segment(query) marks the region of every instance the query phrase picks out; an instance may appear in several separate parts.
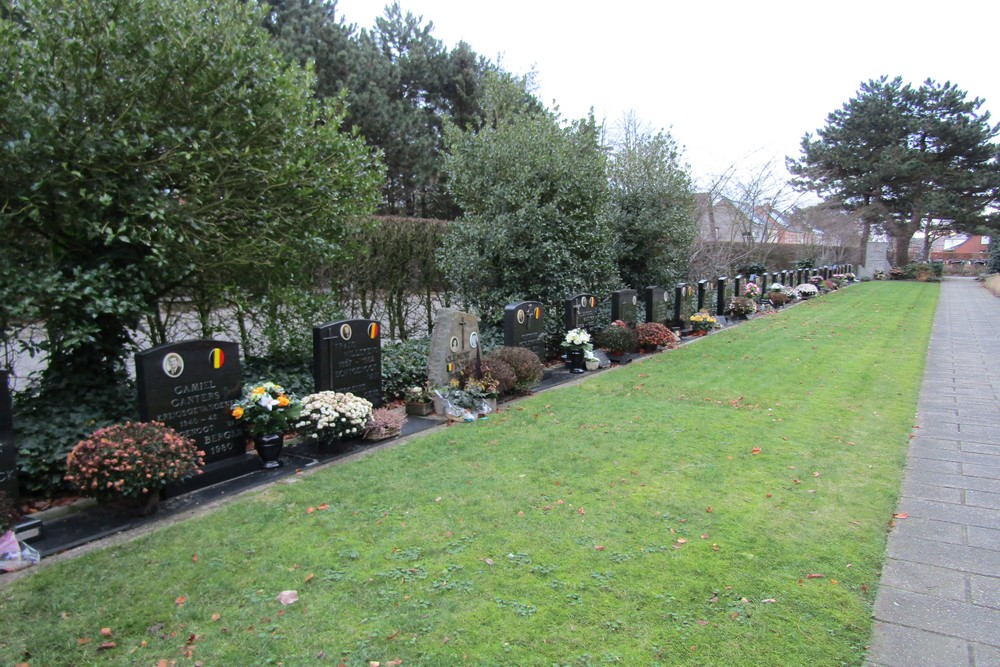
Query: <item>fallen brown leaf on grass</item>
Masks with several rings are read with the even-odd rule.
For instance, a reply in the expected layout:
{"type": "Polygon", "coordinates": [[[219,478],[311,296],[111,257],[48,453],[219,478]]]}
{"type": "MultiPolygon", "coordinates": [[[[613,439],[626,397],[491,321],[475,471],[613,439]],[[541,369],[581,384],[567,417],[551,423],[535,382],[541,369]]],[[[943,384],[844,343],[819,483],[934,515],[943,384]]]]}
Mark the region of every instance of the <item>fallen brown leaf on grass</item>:
{"type": "Polygon", "coordinates": [[[821,574],[807,574],[806,579],[809,579],[824,578],[825,575],[821,574]]]}
{"type": "Polygon", "coordinates": [[[753,455],[757,455],[761,453],[762,453],[762,449],[759,447],[754,447],[751,451],[752,456],[753,455]]]}
{"type": "Polygon", "coordinates": [[[905,513],[895,513],[894,515],[893,513],[893,518],[898,519],[907,519],[909,514],[905,513]]]}

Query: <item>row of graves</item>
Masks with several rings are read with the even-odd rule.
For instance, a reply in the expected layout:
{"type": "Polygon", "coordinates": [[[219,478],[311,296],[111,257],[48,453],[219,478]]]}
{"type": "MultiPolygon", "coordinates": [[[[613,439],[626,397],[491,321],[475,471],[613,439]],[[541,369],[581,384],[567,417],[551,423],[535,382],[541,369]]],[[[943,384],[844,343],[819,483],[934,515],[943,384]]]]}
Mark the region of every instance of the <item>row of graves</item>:
{"type": "MultiPolygon", "coordinates": [[[[238,343],[222,340],[191,340],[160,345],[135,354],[139,420],[161,422],[194,441],[204,453],[205,467],[202,474],[185,483],[164,489],[164,497],[177,496],[222,482],[263,472],[256,456],[247,451],[247,435],[231,414],[232,405],[240,398],[244,384],[238,343]]],[[[698,281],[678,284],[672,290],[648,286],[641,296],[637,290],[625,289],[612,292],[607,302],[588,292],[565,298],[562,323],[566,330],[583,329],[596,334],[610,309],[610,318],[635,327],[642,306],[645,322],[657,322],[681,332],[694,312],[707,311],[723,316],[729,297],[742,294],[747,281],[762,286],[777,282],[792,288],[817,276],[826,277],[852,269],[848,265],[698,281]]],[[[381,324],[370,319],[350,319],[319,325],[313,329],[314,378],[315,391],[345,391],[367,399],[376,407],[383,405],[381,324]]],[[[437,312],[430,342],[427,375],[431,386],[447,386],[464,368],[477,367],[481,360],[479,321],[473,314],[445,307],[437,312]]],[[[539,301],[523,301],[506,306],[503,317],[503,344],[526,348],[546,360],[546,307],[539,301]]],[[[0,377],[0,489],[15,500],[18,495],[16,450],[11,415],[11,402],[6,377],[0,377]]],[[[28,540],[43,535],[41,523],[33,520],[18,526],[17,538],[28,540]]],[[[434,420],[413,430],[421,430],[439,422],[434,420]]],[[[305,454],[303,464],[316,463],[305,454]]]]}

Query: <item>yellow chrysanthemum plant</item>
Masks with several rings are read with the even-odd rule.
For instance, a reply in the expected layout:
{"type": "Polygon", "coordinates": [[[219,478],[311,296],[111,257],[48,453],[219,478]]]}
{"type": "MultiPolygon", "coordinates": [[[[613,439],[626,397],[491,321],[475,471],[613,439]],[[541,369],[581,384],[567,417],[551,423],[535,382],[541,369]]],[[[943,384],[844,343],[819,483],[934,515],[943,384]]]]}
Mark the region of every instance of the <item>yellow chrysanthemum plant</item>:
{"type": "Polygon", "coordinates": [[[283,434],[293,428],[302,411],[302,402],[281,386],[272,382],[258,382],[244,385],[241,399],[232,405],[231,415],[251,436],[260,435],[283,434]]]}
{"type": "Polygon", "coordinates": [[[691,316],[689,321],[693,331],[709,331],[718,326],[717,319],[704,311],[700,311],[691,316]]]}

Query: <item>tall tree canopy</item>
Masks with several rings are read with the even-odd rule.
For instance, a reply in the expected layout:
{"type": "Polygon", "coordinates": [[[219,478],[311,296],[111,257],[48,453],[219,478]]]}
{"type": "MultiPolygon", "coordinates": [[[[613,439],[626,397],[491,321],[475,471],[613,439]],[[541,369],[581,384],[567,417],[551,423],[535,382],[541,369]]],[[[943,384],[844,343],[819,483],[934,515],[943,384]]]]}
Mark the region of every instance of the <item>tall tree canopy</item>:
{"type": "Polygon", "coordinates": [[[640,291],[650,285],[672,285],[686,277],[689,255],[697,230],[691,181],[681,161],[680,149],[671,135],[662,131],[655,133],[643,128],[634,114],[628,114],[624,118],[609,157],[608,174],[610,187],[609,216],[617,234],[617,269],[625,284],[640,291]]]}
{"type": "MultiPolygon", "coordinates": [[[[599,143],[598,129],[592,118],[564,125],[557,115],[547,112],[525,89],[525,83],[503,73],[487,77],[485,106],[489,123],[478,129],[446,126],[449,153],[446,163],[455,200],[466,213],[450,227],[441,261],[447,278],[466,302],[475,307],[487,322],[500,322],[504,305],[514,300],[538,299],[547,305],[550,313],[558,313],[563,298],[580,291],[605,291],[618,283],[614,268],[613,233],[605,211],[608,194],[605,155],[599,143]]],[[[558,317],[545,318],[557,328],[558,317]]]]}
{"type": "Polygon", "coordinates": [[[856,96],[828,116],[826,126],[802,139],[800,159],[788,159],[788,167],[796,178],[795,185],[860,212],[866,221],[884,230],[894,242],[893,263],[901,266],[908,262],[908,245],[915,232],[930,221],[959,230],[973,233],[998,226],[994,206],[1000,193],[1000,149],[994,141],[1000,128],[991,126],[989,112],[979,113],[983,102],[980,98],[967,99],[967,94],[949,82],[941,84],[928,80],[917,88],[886,76],[862,84],[856,96]]]}
{"type": "Polygon", "coordinates": [[[69,0],[1,1],[0,6],[0,225],[0,324],[34,321],[44,322],[48,386],[56,387],[60,378],[78,388],[98,388],[121,381],[132,332],[143,315],[157,310],[158,300],[167,293],[263,292],[270,286],[308,279],[314,266],[334,256],[351,217],[372,211],[381,178],[361,140],[340,132],[342,112],[319,103],[313,96],[313,76],[285,62],[274,48],[256,6],[235,0],[94,0],[86,3],[69,0]]]}
{"type": "Polygon", "coordinates": [[[380,152],[387,171],[380,211],[387,214],[450,219],[460,214],[447,190],[443,165],[443,120],[446,115],[461,127],[481,124],[481,79],[493,66],[462,41],[449,51],[433,34],[434,24],[401,9],[398,2],[390,3],[372,28],[358,31],[336,14],[336,1],[320,0],[258,0],[267,8],[267,26],[286,56],[302,64],[313,62],[318,78],[317,94],[320,98],[335,96],[345,89],[348,103],[347,126],[358,130],[372,148],[380,152]]]}

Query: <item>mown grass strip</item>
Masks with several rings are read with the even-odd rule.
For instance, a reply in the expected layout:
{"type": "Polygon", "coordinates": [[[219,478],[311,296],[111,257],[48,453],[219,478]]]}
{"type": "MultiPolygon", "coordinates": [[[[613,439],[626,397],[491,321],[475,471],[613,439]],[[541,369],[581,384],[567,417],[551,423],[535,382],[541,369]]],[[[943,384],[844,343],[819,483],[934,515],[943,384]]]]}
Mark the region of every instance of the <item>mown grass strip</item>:
{"type": "Polygon", "coordinates": [[[0,658],[5,664],[58,665],[103,664],[262,664],[431,665],[694,665],[861,664],[871,628],[870,616],[914,412],[938,290],[932,283],[866,283],[708,337],[695,344],[521,402],[485,422],[451,427],[350,464],[334,467],[246,498],[207,516],[183,522],[126,544],[50,566],[0,592],[0,658]],[[284,608],[275,597],[283,590],[298,590],[299,601],[284,608]],[[110,628],[116,648],[99,650],[101,628],[110,628]]]}

